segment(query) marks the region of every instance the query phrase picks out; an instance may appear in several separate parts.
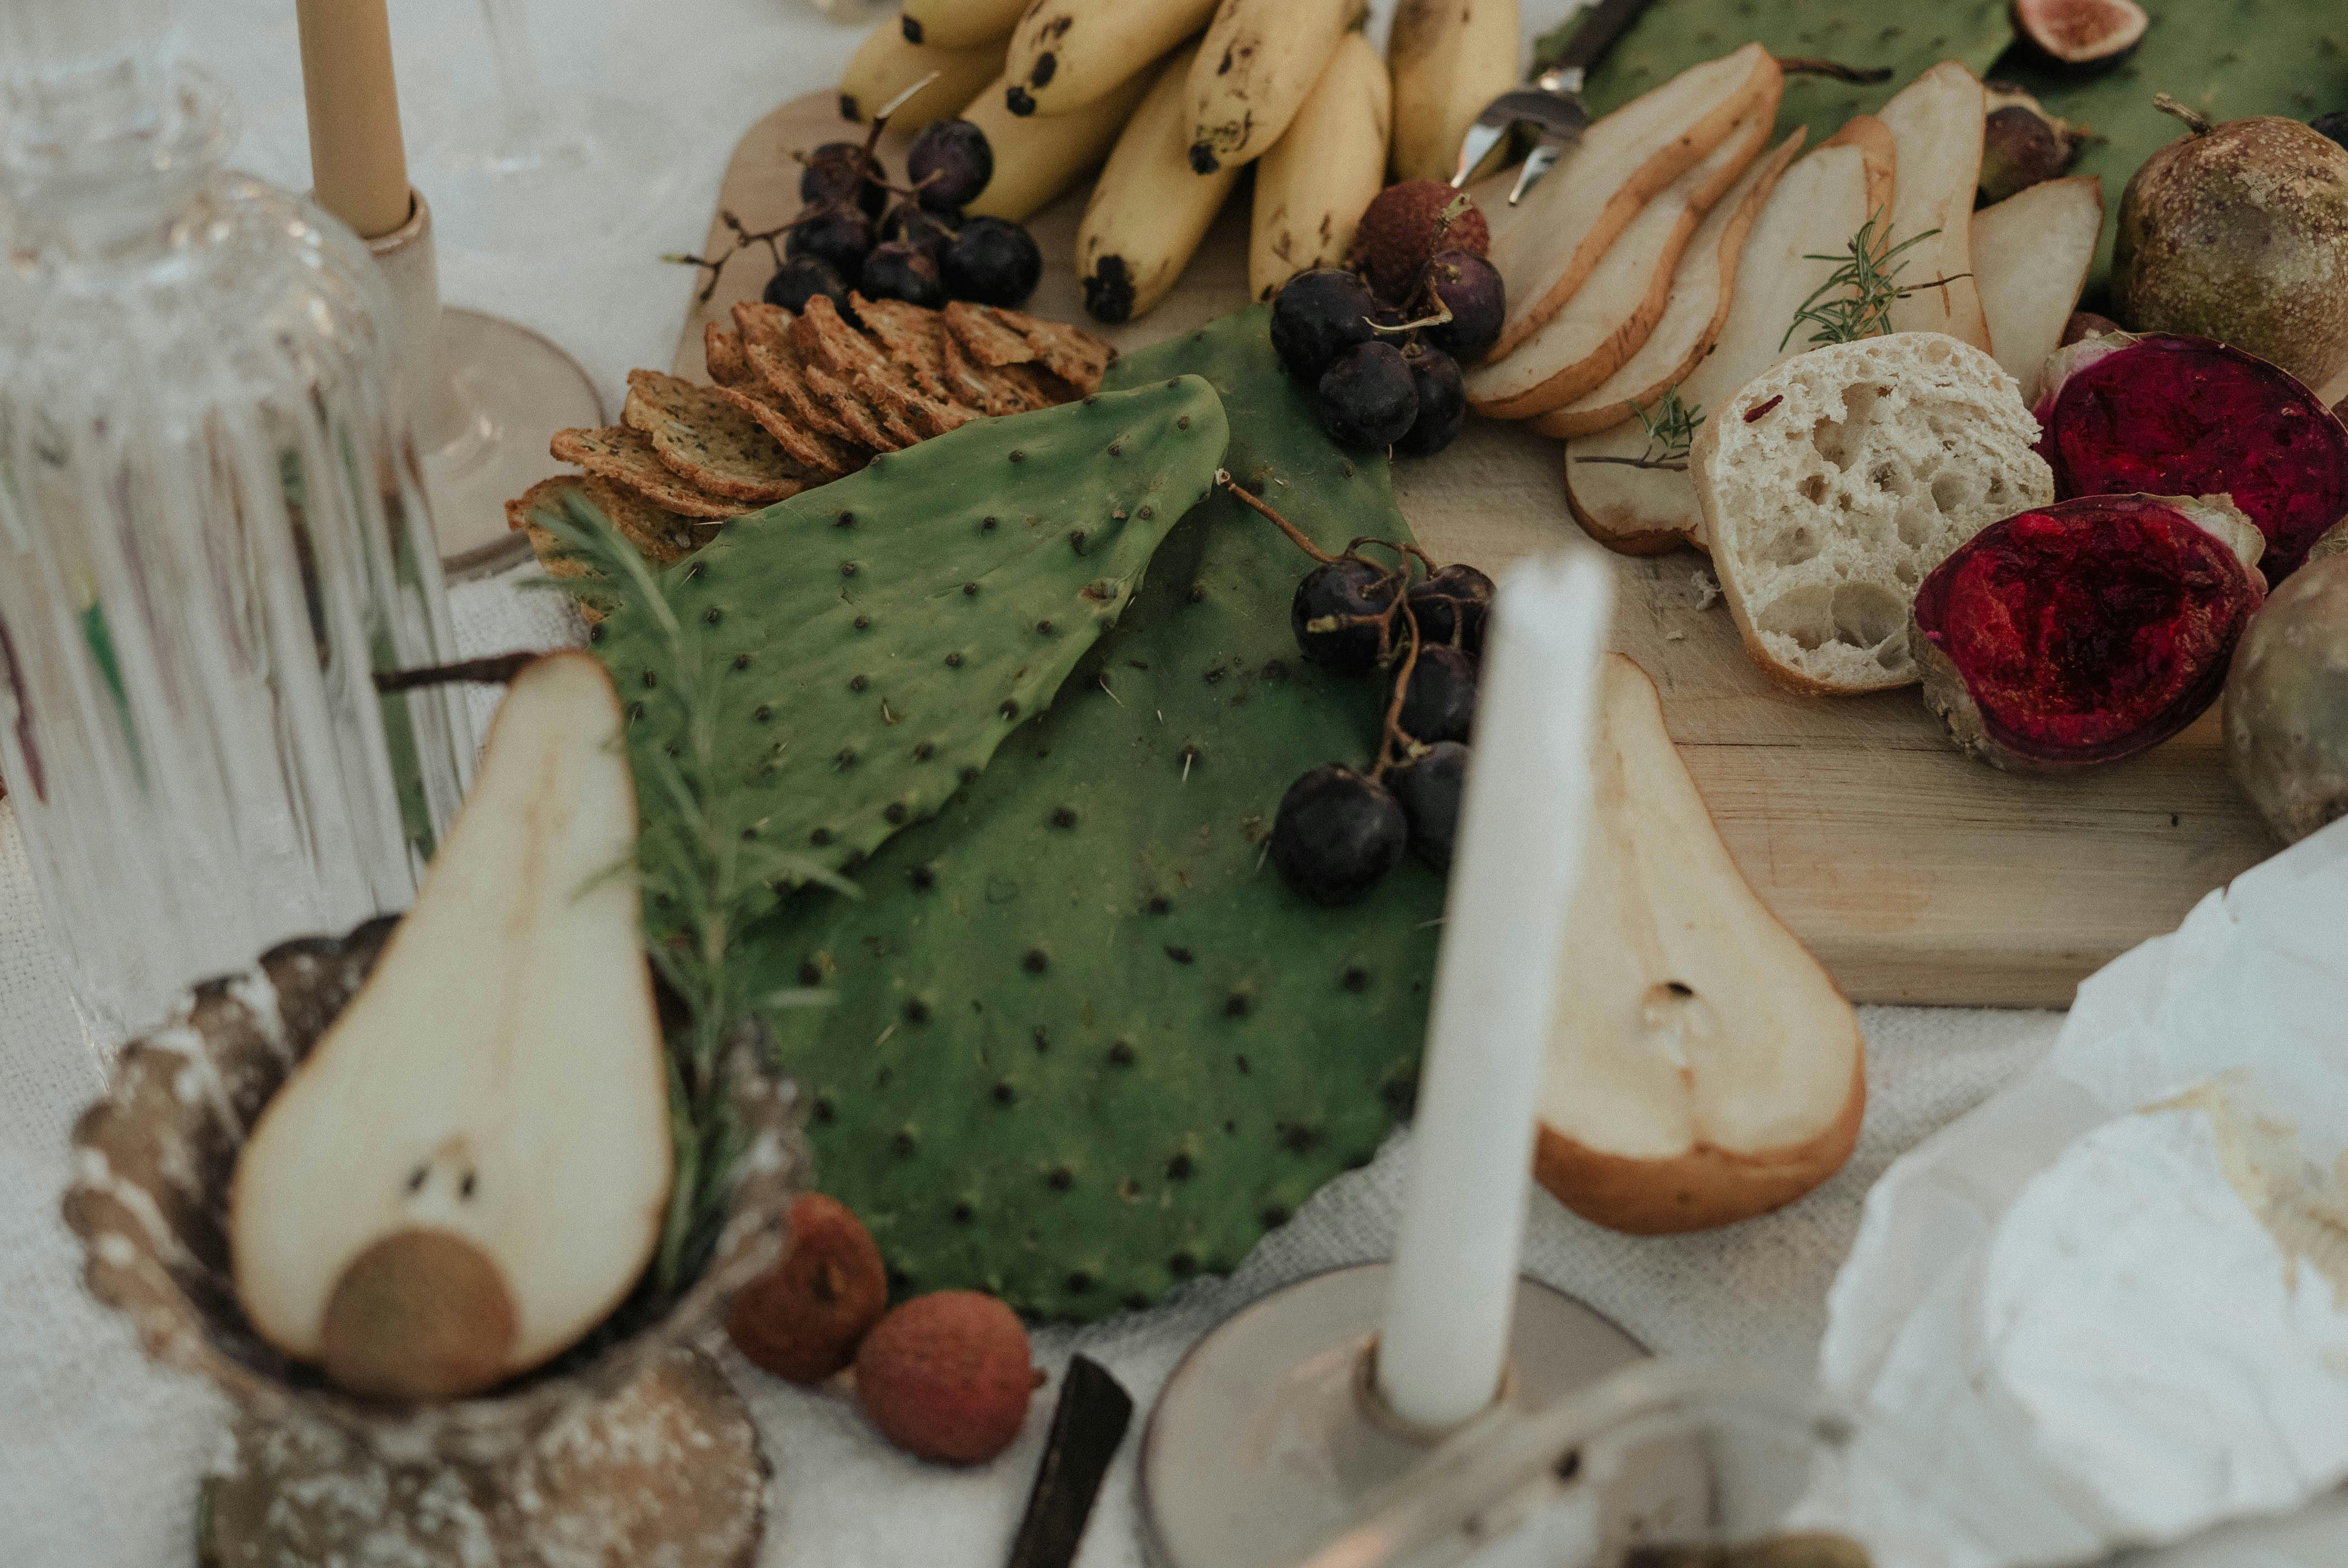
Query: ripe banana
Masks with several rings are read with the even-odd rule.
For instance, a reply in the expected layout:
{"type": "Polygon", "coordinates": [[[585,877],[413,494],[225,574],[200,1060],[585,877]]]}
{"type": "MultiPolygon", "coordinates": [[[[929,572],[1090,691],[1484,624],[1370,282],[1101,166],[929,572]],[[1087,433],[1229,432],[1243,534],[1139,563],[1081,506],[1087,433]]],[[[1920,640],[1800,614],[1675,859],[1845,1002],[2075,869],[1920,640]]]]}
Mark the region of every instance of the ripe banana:
{"type": "Polygon", "coordinates": [[[1390,87],[1385,64],[1361,33],[1346,34],[1286,130],[1256,164],[1248,283],[1254,298],[1266,301],[1296,272],[1341,263],[1365,210],[1383,187],[1390,122],[1390,87]]]}
{"type": "Polygon", "coordinates": [[[1202,175],[1193,171],[1188,158],[1190,127],[1188,79],[1197,45],[1174,53],[1128,123],[1089,200],[1077,233],[1076,264],[1088,313],[1107,323],[1123,323],[1153,308],[1181,273],[1239,177],[1235,166],[1202,175]]]}
{"type": "Polygon", "coordinates": [[[1361,0],[1222,0],[1192,67],[1189,84],[1192,121],[1189,158],[1200,174],[1251,161],[1280,138],[1324,68],[1347,28],[1362,13],[1361,0]]]}
{"type": "Polygon", "coordinates": [[[962,48],[1008,37],[1030,0],[902,0],[901,33],[911,42],[942,47],[962,48]]]}
{"type": "Polygon", "coordinates": [[[1013,33],[1004,68],[1009,80],[1005,101],[1014,115],[1063,115],[1105,97],[1205,25],[1217,0],[1034,0],[1013,33]]]}
{"type": "Polygon", "coordinates": [[[1065,115],[1021,118],[1012,114],[1004,98],[1008,77],[998,77],[966,107],[963,117],[983,131],[994,156],[994,171],[987,186],[964,210],[970,214],[1022,222],[1066,192],[1103,160],[1154,78],[1146,69],[1093,102],[1065,115]]]}
{"type": "Polygon", "coordinates": [[[1393,167],[1396,179],[1450,179],[1468,126],[1492,100],[1517,85],[1520,45],[1519,0],[1400,0],[1390,36],[1394,115],[1393,167]]]}
{"type": "Polygon", "coordinates": [[[1003,45],[994,42],[962,50],[907,42],[897,26],[884,22],[869,36],[851,59],[839,84],[840,112],[848,120],[861,121],[932,71],[939,73],[937,79],[897,110],[891,119],[891,128],[908,132],[956,114],[1003,67],[1003,45]]]}

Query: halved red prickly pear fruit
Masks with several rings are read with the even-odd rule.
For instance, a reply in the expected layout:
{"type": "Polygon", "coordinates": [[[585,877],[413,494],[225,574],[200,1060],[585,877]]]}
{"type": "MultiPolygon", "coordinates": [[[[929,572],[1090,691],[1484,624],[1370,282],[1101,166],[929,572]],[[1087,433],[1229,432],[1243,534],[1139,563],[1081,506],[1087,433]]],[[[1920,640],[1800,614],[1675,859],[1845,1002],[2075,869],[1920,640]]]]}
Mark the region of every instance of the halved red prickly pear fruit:
{"type": "Polygon", "coordinates": [[[2276,583],[2296,569],[2315,540],[2348,513],[2348,430],[2303,384],[2268,362],[2211,339],[2183,335],[2114,333],[2087,338],[2059,350],[2049,359],[2035,414],[2043,431],[2038,449],[2053,469],[2058,498],[2122,494],[2228,495],[2267,538],[2264,571],[2276,583]]]}
{"type": "Polygon", "coordinates": [[[2072,67],[2100,67],[2116,62],[2140,40],[2149,26],[2147,13],[2133,0],[2014,0],[2015,21],[2027,39],[2052,60],[2072,67]]]}
{"type": "Polygon", "coordinates": [[[2258,528],[2223,497],[2090,496],[2022,513],[1993,525],[1962,546],[1925,579],[1915,600],[1910,642],[1922,673],[1924,697],[1968,754],[2011,772],[2057,772],[2130,756],[2176,734],[2208,708],[2222,689],[2234,644],[2265,597],[2266,582],[2256,566],[2264,544],[2258,528]]]}

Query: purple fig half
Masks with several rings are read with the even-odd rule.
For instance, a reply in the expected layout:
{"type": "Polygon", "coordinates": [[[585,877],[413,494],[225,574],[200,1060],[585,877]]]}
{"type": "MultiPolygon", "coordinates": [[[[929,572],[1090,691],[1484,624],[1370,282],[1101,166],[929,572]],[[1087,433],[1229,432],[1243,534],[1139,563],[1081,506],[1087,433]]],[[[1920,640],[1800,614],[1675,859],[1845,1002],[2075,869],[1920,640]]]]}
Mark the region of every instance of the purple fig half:
{"type": "Polygon", "coordinates": [[[2315,540],[2348,514],[2348,430],[2305,385],[2271,363],[2214,340],[2184,335],[2115,333],[2083,340],[2059,350],[2048,360],[2035,415],[2043,429],[2038,449],[2053,469],[2057,497],[2131,494],[2228,496],[2266,538],[2265,572],[2276,583],[2296,569],[2315,540]]]}
{"type": "Polygon", "coordinates": [[[2265,543],[2255,525],[2224,498],[2134,495],[2086,497],[2022,513],[1989,527],[1959,548],[1926,579],[1915,600],[1910,642],[1922,674],[1924,696],[1962,750],[1994,766],[2015,772],[2056,772],[2123,759],[2174,736],[2207,709],[2222,690],[2232,649],[2265,597],[2266,582],[2256,565],[2265,543]]]}

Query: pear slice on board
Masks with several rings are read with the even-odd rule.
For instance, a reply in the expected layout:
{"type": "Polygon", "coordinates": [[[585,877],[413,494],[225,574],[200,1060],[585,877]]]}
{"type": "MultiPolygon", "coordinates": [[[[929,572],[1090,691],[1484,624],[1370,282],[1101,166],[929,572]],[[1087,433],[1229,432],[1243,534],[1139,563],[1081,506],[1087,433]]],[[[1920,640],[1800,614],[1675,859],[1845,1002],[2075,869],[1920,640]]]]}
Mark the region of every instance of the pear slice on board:
{"type": "Polygon", "coordinates": [[[1857,115],[1849,119],[1830,137],[1820,143],[1821,147],[1857,146],[1862,153],[1867,171],[1867,204],[1869,213],[1890,211],[1897,194],[1898,144],[1889,127],[1880,119],[1871,115],[1857,115]]]}
{"type": "Polygon", "coordinates": [[[2035,404],[2045,363],[2054,351],[2082,292],[2101,231],[2105,212],[2100,179],[2091,175],[2043,181],[1972,215],[1972,261],[1998,362],[2018,383],[2024,405],[2035,404]]]}
{"type": "Polygon", "coordinates": [[[405,1399],[462,1396],[535,1367],[576,1342],[630,1292],[655,1246],[673,1173],[666,1065],[642,940],[633,861],[638,813],[614,688],[593,657],[578,651],[536,660],[514,682],[496,716],[470,793],[417,895],[362,988],[263,1111],[232,1172],[229,1228],[235,1291],[253,1327],[274,1347],[362,1394],[405,1399]]]}
{"type": "Polygon", "coordinates": [[[1589,278],[1602,256],[1653,197],[1714,150],[1745,119],[1774,122],[1784,75],[1766,47],[1753,43],[1720,58],[1692,67],[1596,122],[1512,210],[1504,202],[1511,172],[1477,187],[1478,202],[1491,229],[1489,257],[1506,286],[1507,313],[1493,355],[1507,355],[1557,314],[1589,278]]]}
{"type": "Polygon", "coordinates": [[[1819,964],[1761,902],[1734,864],[1667,733],[1654,684],[1633,661],[1611,653],[1602,672],[1593,769],[1592,825],[1566,929],[1562,983],[1539,1104],[1536,1178],[1568,1208],[1598,1224],[1636,1234],[1674,1233],[1728,1224],[1789,1204],[1840,1169],[1855,1144],[1865,1104],[1864,1055],[1855,1012],[1819,964]]]}
{"type": "Polygon", "coordinates": [[[1890,128],[1897,148],[1897,187],[1888,232],[1892,246],[1933,231],[1939,231],[1902,254],[1898,281],[1907,288],[1936,280],[1951,280],[1941,286],[1916,290],[1893,302],[1889,331],[1946,333],[1986,352],[1994,352],[1976,282],[1971,276],[1971,217],[1978,186],[1986,109],[1985,88],[1968,68],[1957,61],[1944,61],[1924,72],[1881,108],[1876,116],[1890,128]]]}
{"type": "MultiPolygon", "coordinates": [[[[1749,380],[1801,348],[1807,327],[1787,336],[1797,311],[1836,269],[1838,262],[1806,258],[1840,253],[1866,217],[1868,169],[1861,148],[1821,146],[1792,165],[1779,179],[1739,258],[1729,313],[1712,351],[1678,386],[1683,404],[1709,418],[1749,380]]],[[[1635,420],[1570,444],[1565,450],[1566,497],[1576,518],[1593,538],[1624,554],[1661,554],[1684,542],[1702,544],[1700,513],[1694,489],[1684,468],[1632,466],[1649,448],[1644,432],[1635,420]]]]}
{"type": "Polygon", "coordinates": [[[1744,246],[1776,183],[1801,147],[1807,133],[1798,128],[1767,154],[1749,164],[1735,187],[1714,205],[1689,241],[1675,270],[1664,313],[1634,354],[1600,384],[1570,403],[1530,421],[1536,431],[1563,438],[1591,435],[1633,418],[1633,406],[1652,408],[1673,387],[1683,383],[1711,351],[1730,313],[1736,269],[1744,246]]]}
{"type": "Polygon", "coordinates": [[[1677,264],[1704,215],[1757,155],[1772,128],[1758,118],[1741,122],[1718,147],[1646,204],[1563,309],[1505,358],[1486,361],[1467,372],[1465,388],[1470,409],[1487,417],[1520,419],[1556,408],[1602,382],[1640,349],[1667,309],[1677,264]]]}

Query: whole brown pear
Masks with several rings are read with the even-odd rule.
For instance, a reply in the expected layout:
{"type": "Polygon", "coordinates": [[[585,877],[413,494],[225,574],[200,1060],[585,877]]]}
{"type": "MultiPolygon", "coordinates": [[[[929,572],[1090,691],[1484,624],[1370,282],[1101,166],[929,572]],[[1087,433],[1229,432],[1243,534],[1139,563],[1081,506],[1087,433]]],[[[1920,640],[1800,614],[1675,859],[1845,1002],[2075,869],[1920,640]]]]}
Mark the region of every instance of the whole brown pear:
{"type": "Polygon", "coordinates": [[[2348,150],[2300,121],[2261,115],[2214,125],[2162,96],[2157,107],[2185,121],[2192,134],[2153,153],[2129,181],[2120,205],[2112,272],[2113,298],[2122,323],[2135,331],[2192,333],[2216,338],[2278,364],[2309,385],[2321,386],[2348,364],[2348,150]]]}

